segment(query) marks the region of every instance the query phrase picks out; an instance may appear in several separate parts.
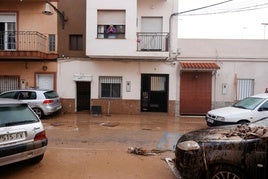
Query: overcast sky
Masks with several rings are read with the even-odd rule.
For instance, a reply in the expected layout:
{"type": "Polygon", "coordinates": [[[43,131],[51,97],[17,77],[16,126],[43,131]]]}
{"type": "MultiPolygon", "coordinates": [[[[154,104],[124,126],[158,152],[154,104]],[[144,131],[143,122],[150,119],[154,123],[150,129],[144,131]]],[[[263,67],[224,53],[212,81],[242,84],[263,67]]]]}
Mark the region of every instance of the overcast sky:
{"type": "MultiPolygon", "coordinates": [[[[268,0],[232,0],[234,1],[227,2],[223,4],[200,10],[194,11],[188,13],[184,13],[178,16],[178,38],[211,38],[218,39],[216,38],[233,39],[268,39],[268,0]]],[[[181,12],[227,1],[225,0],[179,0],[179,12],[181,12]]]]}

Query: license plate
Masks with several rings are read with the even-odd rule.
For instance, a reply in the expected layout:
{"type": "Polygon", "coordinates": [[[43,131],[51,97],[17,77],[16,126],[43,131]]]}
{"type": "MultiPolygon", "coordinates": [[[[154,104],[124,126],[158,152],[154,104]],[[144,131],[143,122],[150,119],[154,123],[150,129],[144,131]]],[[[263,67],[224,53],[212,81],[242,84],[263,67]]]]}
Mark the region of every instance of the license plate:
{"type": "Polygon", "coordinates": [[[214,123],[214,120],[207,118],[207,122],[212,123],[214,123]]]}
{"type": "Polygon", "coordinates": [[[12,133],[8,134],[0,135],[0,143],[5,142],[13,141],[23,139],[25,139],[26,135],[25,136],[25,132],[19,132],[15,133],[12,133]]]}

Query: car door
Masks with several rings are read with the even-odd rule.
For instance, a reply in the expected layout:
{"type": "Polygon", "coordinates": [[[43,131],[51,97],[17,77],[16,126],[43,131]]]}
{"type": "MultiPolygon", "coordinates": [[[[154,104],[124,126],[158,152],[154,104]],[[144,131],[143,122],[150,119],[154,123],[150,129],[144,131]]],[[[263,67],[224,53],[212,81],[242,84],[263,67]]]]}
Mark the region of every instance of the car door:
{"type": "Polygon", "coordinates": [[[268,137],[260,137],[262,138],[254,139],[252,140],[257,142],[249,142],[248,140],[248,144],[245,150],[245,162],[247,170],[248,171],[250,176],[255,178],[262,179],[266,179],[268,176],[267,169],[268,159],[267,155],[268,145],[268,137]]]}
{"type": "Polygon", "coordinates": [[[265,101],[267,102],[265,102],[258,108],[256,114],[257,112],[257,115],[258,119],[265,118],[263,117],[268,117],[268,100],[265,101]]]}

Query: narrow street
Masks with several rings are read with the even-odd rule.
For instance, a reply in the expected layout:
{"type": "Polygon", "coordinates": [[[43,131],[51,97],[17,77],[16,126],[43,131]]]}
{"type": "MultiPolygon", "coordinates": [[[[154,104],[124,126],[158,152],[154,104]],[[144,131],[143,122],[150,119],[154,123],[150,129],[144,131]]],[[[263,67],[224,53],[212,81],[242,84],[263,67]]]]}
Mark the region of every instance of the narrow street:
{"type": "Polygon", "coordinates": [[[111,179],[116,178],[138,178],[145,179],[147,178],[172,179],[176,178],[166,163],[163,159],[167,157],[174,158],[173,146],[180,135],[191,130],[206,127],[204,117],[184,117],[176,118],[167,116],[163,114],[126,115],[94,116],[87,113],[78,113],[76,114],[66,114],[53,116],[43,120],[49,141],[48,147],[44,159],[38,164],[32,165],[25,163],[21,163],[0,168],[1,171],[0,178],[28,178],[79,178],[83,179],[90,178],[103,179],[107,178],[111,179]],[[147,150],[157,149],[166,152],[150,156],[136,155],[128,152],[128,147],[138,147],[147,150]]]}

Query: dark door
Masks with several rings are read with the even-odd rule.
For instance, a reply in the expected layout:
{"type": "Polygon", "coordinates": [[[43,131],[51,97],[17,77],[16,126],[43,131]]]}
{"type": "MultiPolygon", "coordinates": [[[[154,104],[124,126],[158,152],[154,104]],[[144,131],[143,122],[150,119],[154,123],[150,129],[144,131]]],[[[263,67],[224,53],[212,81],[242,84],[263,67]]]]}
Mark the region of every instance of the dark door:
{"type": "Polygon", "coordinates": [[[144,112],[167,112],[168,110],[168,75],[156,74],[142,74],[141,79],[141,111],[144,112]]]}
{"type": "Polygon", "coordinates": [[[77,84],[77,111],[86,110],[90,110],[90,93],[91,83],[89,82],[79,82],[75,83],[77,84]]]}
{"type": "Polygon", "coordinates": [[[5,38],[4,40],[5,32],[5,23],[1,23],[0,21],[0,50],[4,50],[4,42],[5,38]]]}

